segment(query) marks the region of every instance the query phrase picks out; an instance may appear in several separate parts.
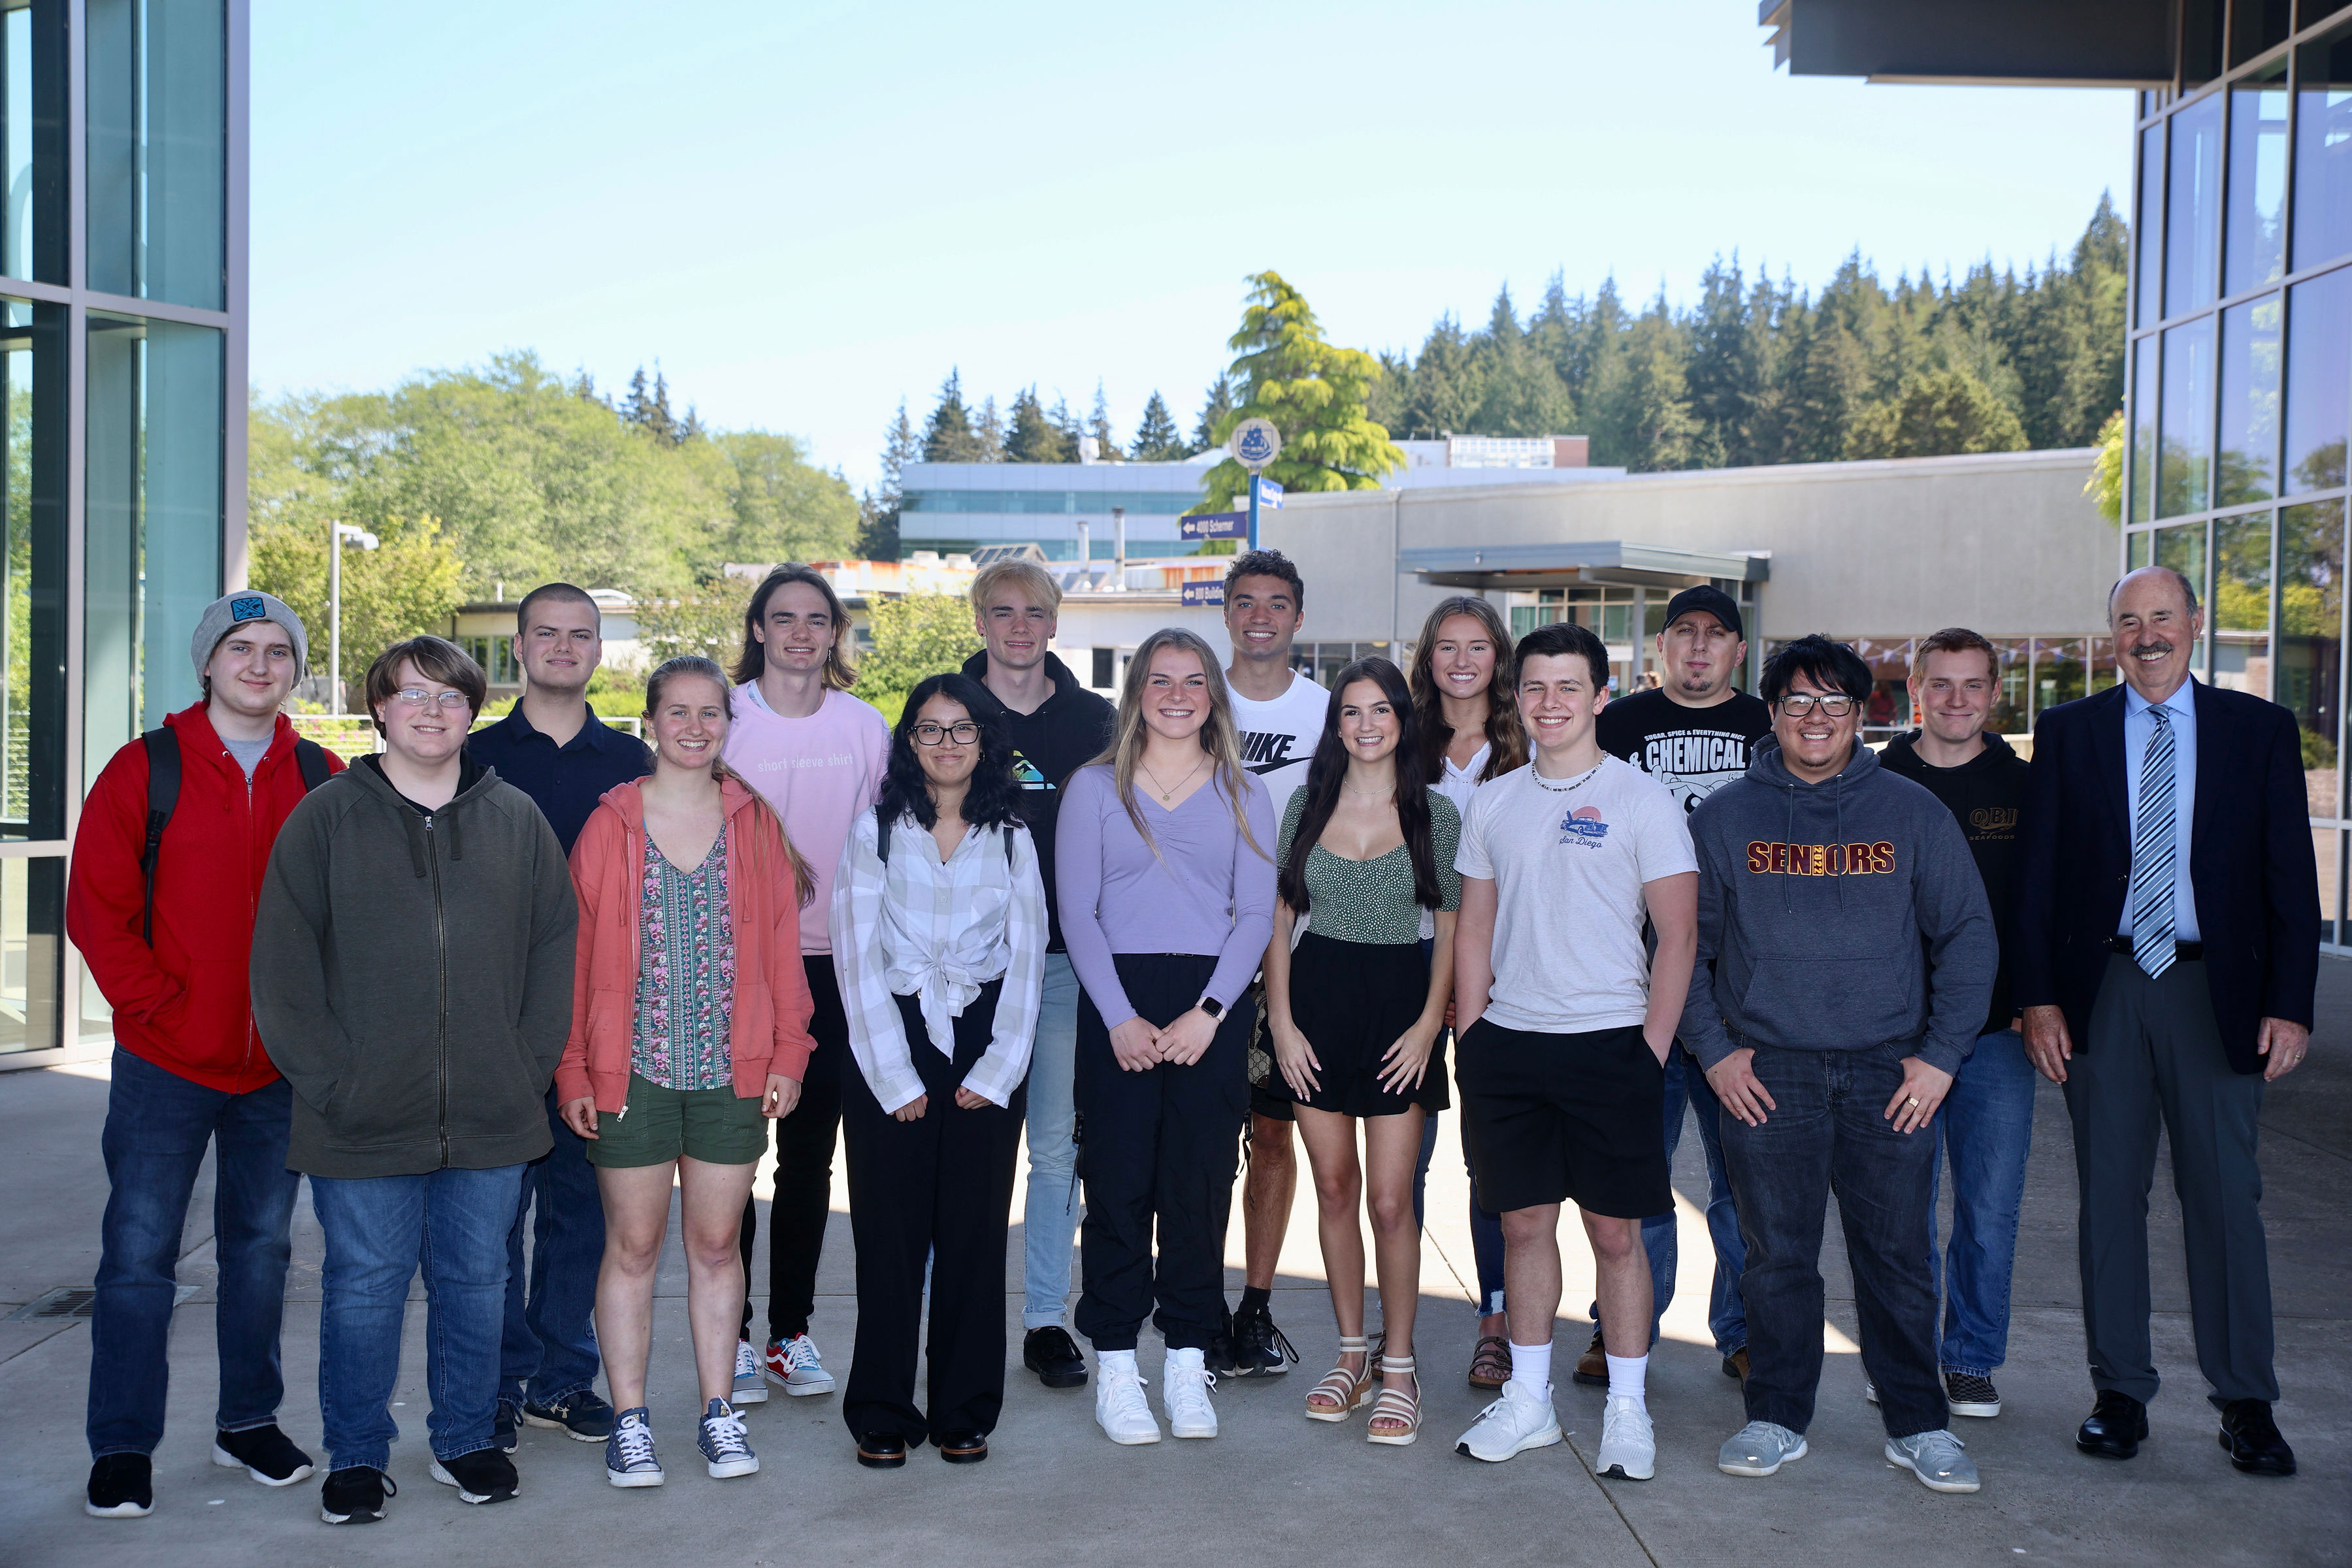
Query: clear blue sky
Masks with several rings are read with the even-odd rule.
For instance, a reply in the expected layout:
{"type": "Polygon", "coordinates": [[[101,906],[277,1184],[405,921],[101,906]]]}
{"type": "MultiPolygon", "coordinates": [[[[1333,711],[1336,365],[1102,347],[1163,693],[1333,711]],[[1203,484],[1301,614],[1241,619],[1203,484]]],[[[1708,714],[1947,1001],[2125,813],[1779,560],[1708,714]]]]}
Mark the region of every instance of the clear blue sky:
{"type": "Polygon", "coordinates": [[[1614,274],[1629,297],[1687,296],[1718,251],[1816,286],[1857,246],[1883,270],[2039,260],[2076,237],[2104,190],[2128,211],[2131,104],[2126,92],[1867,86],[1775,71],[1751,0],[1583,0],[1430,6],[1355,2],[1213,8],[695,0],[661,8],[594,0],[433,0],[376,7],[258,0],[253,8],[252,374],[257,390],[363,389],[520,347],[614,388],[645,362],[714,424],[793,432],[862,484],[901,395],[919,419],[952,364],[973,401],[1033,382],[1083,409],[1100,377],[1123,433],[1158,386],[1188,429],[1237,320],[1244,274],[1272,267],[1304,289],[1333,340],[1367,348],[1413,348],[1443,310],[1482,321],[1500,283],[1530,303],[1556,268],[1574,294],[1614,274]]]}

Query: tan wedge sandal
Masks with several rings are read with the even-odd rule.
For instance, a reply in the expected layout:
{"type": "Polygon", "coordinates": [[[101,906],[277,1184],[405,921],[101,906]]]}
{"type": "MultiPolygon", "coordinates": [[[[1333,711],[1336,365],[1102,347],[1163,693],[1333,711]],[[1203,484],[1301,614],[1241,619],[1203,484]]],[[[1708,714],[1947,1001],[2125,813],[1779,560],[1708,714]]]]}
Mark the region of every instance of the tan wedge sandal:
{"type": "Polygon", "coordinates": [[[1383,1354],[1380,1359],[1380,1369],[1382,1374],[1404,1373],[1412,1376],[1412,1393],[1384,1386],[1381,1389],[1369,1419],[1368,1441],[1377,1445],[1404,1447],[1416,1442],[1420,1421],[1418,1380],[1414,1357],[1392,1357],[1383,1354]],[[1377,1425],[1384,1420],[1402,1423],[1402,1428],[1383,1431],[1377,1425]]]}
{"type": "Polygon", "coordinates": [[[1363,1372],[1352,1373],[1343,1366],[1337,1366],[1308,1393],[1305,1411],[1307,1419],[1329,1423],[1344,1422],[1354,1411],[1371,1400],[1379,1380],[1372,1371],[1373,1362],[1369,1341],[1363,1336],[1341,1336],[1339,1341],[1341,1357],[1359,1353],[1365,1357],[1363,1372]]]}

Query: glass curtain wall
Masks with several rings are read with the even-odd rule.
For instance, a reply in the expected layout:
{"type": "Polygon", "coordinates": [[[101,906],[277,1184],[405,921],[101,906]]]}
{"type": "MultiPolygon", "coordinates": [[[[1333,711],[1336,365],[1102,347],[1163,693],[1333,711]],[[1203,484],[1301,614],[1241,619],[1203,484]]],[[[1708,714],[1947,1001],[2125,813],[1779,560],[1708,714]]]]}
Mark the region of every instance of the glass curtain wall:
{"type": "Polygon", "coordinates": [[[2352,11],[2305,5],[2291,32],[2285,6],[2241,3],[2231,8],[2225,73],[2190,72],[2177,91],[2142,93],[2135,217],[2123,565],[2170,564],[2190,577],[2209,612],[2199,677],[2279,701],[2298,716],[2327,942],[2352,946],[2344,900],[2352,822],[2336,764],[2343,745],[2347,435],[2352,437],[2352,11]]]}

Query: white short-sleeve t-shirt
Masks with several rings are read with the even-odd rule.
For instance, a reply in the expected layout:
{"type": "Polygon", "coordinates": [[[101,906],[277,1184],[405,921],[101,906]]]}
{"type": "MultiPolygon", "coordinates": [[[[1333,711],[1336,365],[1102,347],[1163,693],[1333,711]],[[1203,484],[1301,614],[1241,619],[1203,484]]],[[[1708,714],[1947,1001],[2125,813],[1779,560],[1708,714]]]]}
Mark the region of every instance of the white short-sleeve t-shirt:
{"type": "Polygon", "coordinates": [[[1291,793],[1302,785],[1325,726],[1330,694],[1303,671],[1293,670],[1291,682],[1283,695],[1270,701],[1253,700],[1228,688],[1244,768],[1266,784],[1276,821],[1280,822],[1291,793]]]}
{"type": "Polygon", "coordinates": [[[1496,880],[1498,902],[1487,1016],[1505,1028],[1554,1034],[1581,1033],[1643,1023],[1648,1006],[1649,970],[1643,942],[1644,883],[1697,869],[1684,811],[1666,789],[1639,769],[1609,756],[1591,773],[1568,781],[1542,780],[1529,764],[1486,784],[1474,795],[1457,852],[1456,868],[1464,876],[1496,880]]]}

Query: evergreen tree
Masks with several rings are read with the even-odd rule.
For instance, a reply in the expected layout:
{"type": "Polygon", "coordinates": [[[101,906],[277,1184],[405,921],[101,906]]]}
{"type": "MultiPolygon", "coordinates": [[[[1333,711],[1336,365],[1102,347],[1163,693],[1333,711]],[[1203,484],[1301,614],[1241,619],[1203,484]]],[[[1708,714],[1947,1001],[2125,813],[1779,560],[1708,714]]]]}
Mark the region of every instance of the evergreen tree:
{"type": "Polygon", "coordinates": [[[907,463],[921,460],[922,448],[902,397],[887,434],[880,464],[879,491],[867,491],[860,502],[859,531],[856,548],[861,559],[897,560],[899,549],[899,522],[903,499],[903,468],[907,463]]]}
{"type": "Polygon", "coordinates": [[[642,364],[635,370],[630,384],[629,393],[620,414],[624,421],[646,430],[659,439],[675,445],[680,440],[679,425],[670,410],[666,382],[657,364],[656,376],[649,389],[642,364]]]}
{"type": "Polygon", "coordinates": [[[1055,463],[1076,461],[1075,449],[1066,448],[1063,433],[1053,426],[1033,385],[1015,394],[1009,430],[1005,442],[1005,460],[1024,463],[1055,463]]]}
{"type": "Polygon", "coordinates": [[[976,460],[989,462],[1004,461],[1004,424],[992,394],[984,398],[974,422],[974,434],[978,455],[976,460]]]}
{"type": "Polygon", "coordinates": [[[1156,388],[1150,395],[1140,417],[1136,437],[1129,453],[1132,459],[1140,462],[1162,462],[1178,460],[1186,455],[1184,445],[1160,392],[1156,388]]]}
{"type": "Polygon", "coordinates": [[[1097,441],[1098,457],[1105,461],[1117,459],[1121,450],[1111,424],[1103,384],[1099,379],[1085,432],[1097,441]]]}
{"type": "Polygon", "coordinates": [[[1230,376],[1222,373],[1207,392],[1202,408],[1191,440],[1189,456],[1197,456],[1214,448],[1220,442],[1219,431],[1223,426],[1234,406],[1234,392],[1230,376]]]}
{"type": "Polygon", "coordinates": [[[961,395],[959,371],[953,369],[941,386],[939,403],[927,422],[922,445],[923,461],[939,463],[983,461],[981,445],[961,395]]]}
{"type": "MultiPolygon", "coordinates": [[[[1403,465],[1403,456],[1366,413],[1367,394],[1381,374],[1380,362],[1369,353],[1328,344],[1305,298],[1276,273],[1254,274],[1241,327],[1228,342],[1237,354],[1230,374],[1241,382],[1242,399],[1213,434],[1222,442],[1243,417],[1267,417],[1283,435],[1282,453],[1263,471],[1287,489],[1304,492],[1378,489],[1381,476],[1403,465]]],[[[1205,476],[1203,510],[1223,510],[1245,490],[1249,476],[1238,462],[1228,457],[1205,476]]]]}

